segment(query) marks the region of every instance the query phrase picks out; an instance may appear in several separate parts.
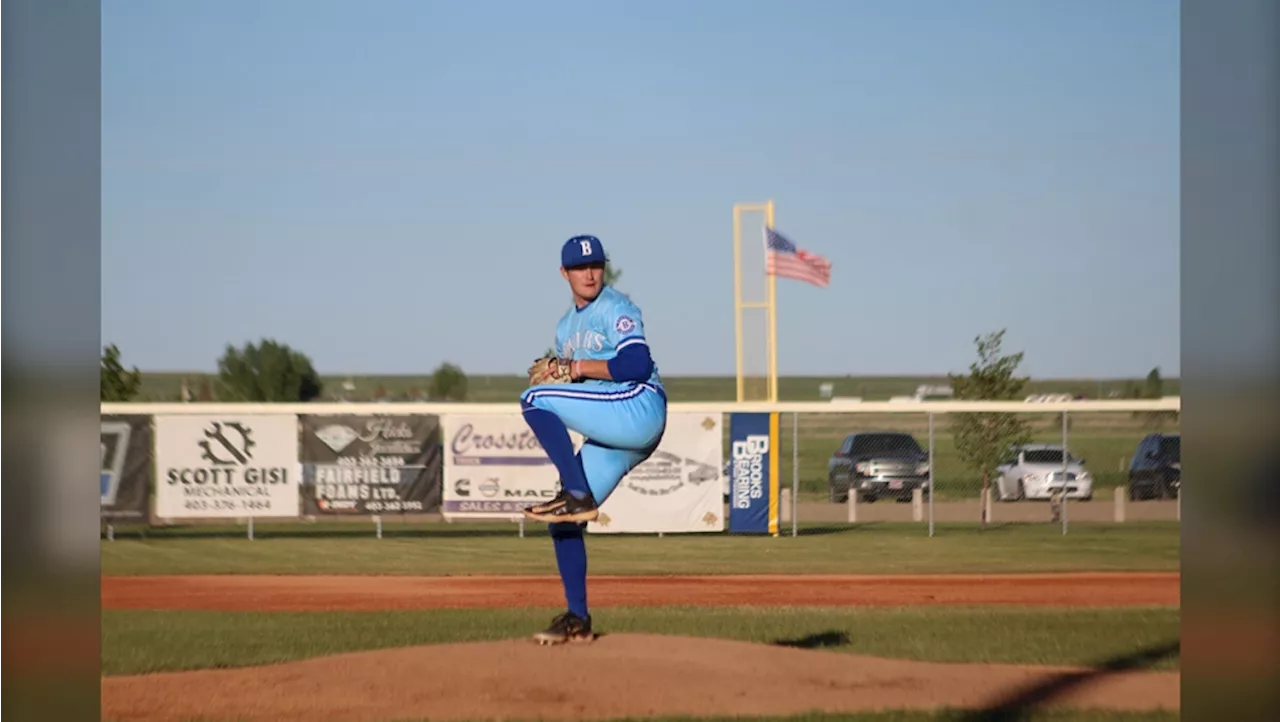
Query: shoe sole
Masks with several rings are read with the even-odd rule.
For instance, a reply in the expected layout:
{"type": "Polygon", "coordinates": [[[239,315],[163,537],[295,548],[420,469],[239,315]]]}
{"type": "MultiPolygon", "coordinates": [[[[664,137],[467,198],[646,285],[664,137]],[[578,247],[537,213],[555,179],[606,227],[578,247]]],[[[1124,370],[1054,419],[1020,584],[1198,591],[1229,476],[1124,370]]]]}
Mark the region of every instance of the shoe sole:
{"type": "Polygon", "coordinates": [[[595,640],[595,634],[585,635],[578,635],[567,637],[556,637],[548,635],[535,634],[533,638],[535,642],[541,646],[554,646],[569,643],[580,643],[591,642],[595,640]]]}
{"type": "Polygon", "coordinates": [[[550,512],[541,514],[528,510],[522,511],[525,517],[532,520],[550,523],[565,522],[588,522],[596,520],[599,516],[599,509],[594,509],[590,511],[574,514],[558,513],[550,512]]]}

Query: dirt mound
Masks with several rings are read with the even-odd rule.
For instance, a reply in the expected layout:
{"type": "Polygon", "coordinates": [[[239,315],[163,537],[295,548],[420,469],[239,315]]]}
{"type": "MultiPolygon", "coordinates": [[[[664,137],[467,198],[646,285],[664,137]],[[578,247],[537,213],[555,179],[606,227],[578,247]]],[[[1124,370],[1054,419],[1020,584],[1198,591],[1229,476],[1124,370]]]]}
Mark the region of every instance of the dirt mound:
{"type": "MultiPolygon", "coordinates": [[[[1178,605],[1181,579],[1179,573],[1008,574],[1002,575],[901,575],[671,576],[592,576],[589,582],[592,607],[651,605],[877,605],[1005,604],[1083,606],[1178,605]]],[[[559,577],[515,577],[343,576],[213,575],[209,576],[102,577],[102,608],[107,609],[183,609],[277,611],[375,610],[533,606],[562,606],[563,592],[559,577]]]]}
{"type": "Polygon", "coordinates": [[[350,720],[498,718],[599,719],[629,716],[682,715],[794,714],[811,710],[854,711],[888,708],[993,707],[1039,686],[1058,689],[1046,705],[1143,710],[1159,708],[1178,709],[1180,675],[1176,672],[1123,672],[1089,677],[1072,668],[922,663],[700,638],[615,634],[587,643],[548,649],[524,640],[427,646],[347,654],[263,667],[103,678],[103,718],[125,720],[231,719],[250,720],[350,720]]]}

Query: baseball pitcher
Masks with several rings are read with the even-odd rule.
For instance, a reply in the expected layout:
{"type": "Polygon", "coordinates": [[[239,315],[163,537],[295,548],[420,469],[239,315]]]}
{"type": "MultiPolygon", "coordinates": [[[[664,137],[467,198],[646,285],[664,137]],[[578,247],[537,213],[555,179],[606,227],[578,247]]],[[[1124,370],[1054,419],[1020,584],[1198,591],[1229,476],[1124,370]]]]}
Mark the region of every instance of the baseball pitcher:
{"type": "Polygon", "coordinates": [[[583,534],[586,523],[599,517],[599,507],[615,489],[622,477],[652,454],[664,434],[667,412],[666,394],[645,337],[641,311],[626,295],[604,284],[605,251],[598,237],[583,235],[569,239],[561,250],[561,274],[569,284],[574,305],[561,318],[556,331],[555,356],[537,359],[529,370],[529,387],[521,396],[523,417],[558,470],[562,489],[554,499],[527,508],[524,512],[529,519],[548,522],[569,609],[534,638],[543,644],[593,639],[586,590],[587,558],[583,534]],[[586,437],[581,450],[575,455],[569,428],[586,437]]]}

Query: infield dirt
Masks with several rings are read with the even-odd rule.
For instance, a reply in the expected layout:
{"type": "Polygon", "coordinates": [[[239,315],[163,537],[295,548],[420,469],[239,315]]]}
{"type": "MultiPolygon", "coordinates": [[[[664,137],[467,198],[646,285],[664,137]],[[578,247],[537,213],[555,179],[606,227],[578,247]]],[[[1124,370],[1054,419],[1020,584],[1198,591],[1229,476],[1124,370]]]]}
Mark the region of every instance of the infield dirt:
{"type": "MultiPolygon", "coordinates": [[[[751,576],[591,577],[589,590],[591,606],[858,605],[991,604],[1086,606],[1179,605],[1179,573],[1138,573],[856,576],[820,575],[751,576]]],[[[563,605],[563,594],[558,577],[510,576],[467,576],[463,577],[210,575],[206,576],[107,577],[102,578],[103,609],[187,609],[253,611],[362,611],[563,605]]]]}

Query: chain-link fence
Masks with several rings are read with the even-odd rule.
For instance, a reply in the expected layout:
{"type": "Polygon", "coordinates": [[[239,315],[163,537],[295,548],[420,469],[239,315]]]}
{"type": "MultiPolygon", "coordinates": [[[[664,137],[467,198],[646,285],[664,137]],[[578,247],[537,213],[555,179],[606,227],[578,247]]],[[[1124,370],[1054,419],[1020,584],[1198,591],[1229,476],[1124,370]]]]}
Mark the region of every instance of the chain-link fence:
{"type": "Polygon", "coordinates": [[[781,430],[785,533],[801,534],[814,530],[873,522],[964,523],[1061,523],[1065,532],[1071,521],[1106,522],[1180,519],[1180,430],[1176,410],[1083,411],[1039,412],[1029,407],[1021,412],[979,413],[930,412],[894,413],[807,412],[782,414],[781,430]]]}
{"type": "MultiPolygon", "coordinates": [[[[734,413],[767,411],[777,413],[777,469],[781,536],[883,523],[919,524],[930,534],[937,524],[1055,523],[1066,532],[1072,521],[1117,523],[1181,519],[1179,408],[1175,402],[1103,402],[1057,403],[982,402],[737,404],[673,404],[673,444],[637,484],[641,494],[656,500],[677,489],[715,481],[717,452],[689,440],[692,436],[721,434],[723,510],[712,492],[709,506],[683,515],[698,520],[730,517],[729,474],[734,413]]],[[[207,417],[255,427],[268,421],[298,429],[254,450],[254,464],[285,468],[299,460],[375,452],[421,472],[390,476],[380,461],[373,473],[306,473],[298,492],[277,488],[279,510],[261,516],[270,523],[350,522],[380,536],[384,520],[398,527],[418,525],[423,534],[439,533],[451,525],[430,522],[486,522],[484,533],[524,535],[521,517],[512,510],[549,491],[554,469],[533,479],[528,461],[546,462],[536,444],[531,444],[517,408],[504,405],[411,406],[385,409],[399,420],[393,424],[365,409],[332,417],[269,406],[207,417]],[[459,451],[457,439],[432,436],[436,419],[451,429],[463,417],[467,438],[489,450],[459,451]],[[450,475],[441,469],[446,446],[451,460],[467,462],[450,475]],[[459,515],[457,519],[442,518],[441,508],[459,515]]],[[[195,458],[203,427],[192,427],[190,439],[169,435],[163,445],[151,430],[155,420],[190,415],[187,407],[179,406],[148,413],[117,414],[103,425],[103,533],[112,538],[116,525],[246,524],[252,537],[254,518],[231,513],[166,516],[166,499],[216,477],[195,458]]],[[[651,529],[652,518],[638,525],[651,529]]]]}

